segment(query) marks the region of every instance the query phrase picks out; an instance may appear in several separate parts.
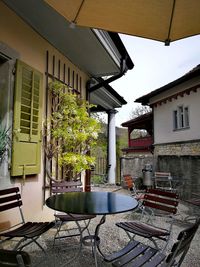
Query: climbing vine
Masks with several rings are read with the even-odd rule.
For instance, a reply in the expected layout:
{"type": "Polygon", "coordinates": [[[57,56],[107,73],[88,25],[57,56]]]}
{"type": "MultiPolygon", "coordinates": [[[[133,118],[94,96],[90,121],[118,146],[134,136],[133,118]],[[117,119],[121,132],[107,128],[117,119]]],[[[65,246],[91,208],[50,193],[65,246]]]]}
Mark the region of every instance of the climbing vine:
{"type": "Polygon", "coordinates": [[[88,110],[93,106],[72,92],[70,88],[59,82],[53,82],[49,84],[49,88],[52,98],[52,113],[45,125],[45,130],[47,138],[46,154],[48,158],[57,158],[59,166],[63,167],[66,179],[68,179],[84,170],[89,169],[95,162],[95,157],[88,155],[91,148],[96,145],[96,141],[100,130],[100,125],[97,120],[89,116],[88,110]]]}

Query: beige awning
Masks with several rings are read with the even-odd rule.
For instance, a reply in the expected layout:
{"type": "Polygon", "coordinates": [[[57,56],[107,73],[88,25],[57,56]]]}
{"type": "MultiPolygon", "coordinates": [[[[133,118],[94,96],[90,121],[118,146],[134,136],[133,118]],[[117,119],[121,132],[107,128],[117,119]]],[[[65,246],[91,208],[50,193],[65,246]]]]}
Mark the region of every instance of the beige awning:
{"type": "Polygon", "coordinates": [[[142,37],[165,42],[166,43],[187,37],[199,34],[200,32],[200,0],[44,0],[69,21],[81,26],[83,26],[121,33],[142,37]]]}

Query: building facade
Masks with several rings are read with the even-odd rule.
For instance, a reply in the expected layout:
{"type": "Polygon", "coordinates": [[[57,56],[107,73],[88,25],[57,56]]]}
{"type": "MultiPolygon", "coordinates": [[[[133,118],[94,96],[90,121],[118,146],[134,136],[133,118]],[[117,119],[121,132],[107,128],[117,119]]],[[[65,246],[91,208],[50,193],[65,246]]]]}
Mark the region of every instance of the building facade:
{"type": "Polygon", "coordinates": [[[200,161],[200,109],[199,105],[200,97],[200,65],[198,65],[188,73],[176,80],[148,94],[137,99],[136,102],[151,106],[153,110],[154,153],[154,169],[161,171],[170,171],[181,187],[181,193],[187,196],[191,194],[191,192],[200,190],[200,181],[199,177],[200,173],[200,169],[199,165],[200,161]]]}
{"type": "MultiPolygon", "coordinates": [[[[51,112],[51,101],[48,91],[49,82],[56,80],[70,87],[79,97],[90,100],[91,95],[93,101],[106,111],[112,110],[126,103],[117,93],[109,93],[107,88],[108,84],[104,81],[100,83],[96,78],[108,76],[120,78],[122,61],[124,66],[123,73],[132,68],[133,64],[117,34],[85,28],[70,29],[69,24],[66,20],[43,1],[25,0],[20,1],[6,0],[0,2],[0,30],[1,34],[0,49],[0,122],[2,129],[8,130],[9,138],[6,154],[0,165],[0,185],[1,189],[13,186],[18,186],[22,195],[25,216],[28,221],[53,219],[53,212],[45,206],[45,200],[49,195],[49,185],[46,174],[46,161],[44,151],[44,143],[42,129],[42,124],[51,112]],[[101,93],[104,105],[98,102],[97,92],[101,93]],[[97,86],[93,89],[92,79],[96,80],[97,86]]],[[[89,186],[89,180],[84,176],[83,182],[89,186]]],[[[9,222],[15,218],[12,216],[6,219],[9,222]]],[[[1,218],[0,227],[1,222],[5,219],[1,218]]]]}

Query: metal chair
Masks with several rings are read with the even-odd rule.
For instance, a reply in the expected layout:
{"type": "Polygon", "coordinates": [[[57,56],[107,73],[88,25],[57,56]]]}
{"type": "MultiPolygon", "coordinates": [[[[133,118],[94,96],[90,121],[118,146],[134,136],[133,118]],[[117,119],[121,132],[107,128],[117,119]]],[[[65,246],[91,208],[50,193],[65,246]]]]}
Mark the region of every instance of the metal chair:
{"type": "Polygon", "coordinates": [[[128,190],[130,190],[130,191],[133,196],[137,194],[136,188],[133,177],[131,175],[127,174],[128,175],[124,175],[123,178],[124,183],[128,190]]]}
{"type": "Polygon", "coordinates": [[[142,243],[134,240],[130,242],[121,250],[108,256],[105,256],[104,259],[105,262],[112,263],[112,265],[117,267],[124,266],[134,267],[138,266],[153,267],[159,266],[166,267],[177,266],[181,266],[182,263],[189,249],[191,243],[200,224],[200,219],[198,218],[195,224],[191,226],[180,232],[178,236],[177,241],[173,246],[170,253],[167,255],[164,254],[158,249],[153,248],[142,243]]]}
{"type": "Polygon", "coordinates": [[[173,187],[172,181],[172,177],[170,172],[155,172],[154,175],[155,188],[158,189],[166,190],[168,191],[172,191],[172,192],[176,190],[173,187]]]}
{"type": "Polygon", "coordinates": [[[8,189],[0,190],[0,210],[1,214],[4,212],[8,211],[13,212],[14,209],[18,209],[19,221],[14,225],[2,232],[0,232],[0,238],[3,240],[0,240],[0,244],[2,244],[7,241],[15,241],[17,242],[14,248],[14,250],[21,250],[26,246],[32,243],[33,241],[45,254],[45,251],[38,241],[37,240],[40,236],[54,226],[54,222],[25,222],[22,209],[21,210],[22,203],[21,196],[19,193],[19,189],[18,187],[14,187],[8,189]],[[16,240],[16,238],[18,239],[20,240],[16,240]]]}
{"type": "Polygon", "coordinates": [[[28,253],[24,251],[21,251],[0,249],[0,266],[3,267],[32,267],[30,257],[28,253]]]}
{"type": "Polygon", "coordinates": [[[136,220],[127,222],[122,222],[116,223],[116,225],[126,231],[129,238],[132,239],[137,235],[142,237],[147,238],[153,242],[156,248],[158,248],[157,241],[158,239],[166,242],[163,250],[165,249],[168,243],[173,223],[173,214],[176,214],[177,210],[178,202],[178,195],[175,193],[165,191],[156,189],[147,189],[145,194],[143,198],[142,205],[140,206],[141,212],[141,217],[139,221],[136,220]],[[153,217],[156,212],[157,215],[164,216],[170,218],[170,224],[169,229],[164,229],[157,226],[153,224],[153,217]],[[144,222],[142,222],[143,219],[148,219],[144,222]]]}
{"type": "MultiPolygon", "coordinates": [[[[73,213],[68,214],[55,211],[55,213],[54,213],[57,229],[57,231],[54,238],[54,245],[55,243],[56,238],[57,239],[76,236],[80,236],[81,240],[81,244],[82,242],[82,235],[85,230],[87,230],[88,234],[89,235],[90,235],[88,227],[90,223],[90,220],[96,217],[95,215],[87,215],[71,214],[73,213]],[[62,230],[63,223],[64,224],[69,222],[73,222],[75,223],[77,227],[75,228],[69,228],[62,230]],[[60,236],[60,231],[64,231],[68,233],[67,234],[60,236]],[[83,225],[80,224],[81,220],[83,223],[83,225]]],[[[72,192],[80,192],[82,191],[81,182],[79,181],[56,181],[58,182],[53,181],[51,184],[51,189],[53,194],[65,193],[72,192]]]]}
{"type": "MultiPolygon", "coordinates": [[[[135,181],[139,178],[133,178],[131,175],[127,174],[128,175],[124,175],[123,178],[124,186],[129,190],[132,197],[133,197],[140,202],[143,199],[144,195],[143,193],[139,193],[136,188],[135,181]]],[[[140,205],[139,206],[140,208],[140,205]]]]}

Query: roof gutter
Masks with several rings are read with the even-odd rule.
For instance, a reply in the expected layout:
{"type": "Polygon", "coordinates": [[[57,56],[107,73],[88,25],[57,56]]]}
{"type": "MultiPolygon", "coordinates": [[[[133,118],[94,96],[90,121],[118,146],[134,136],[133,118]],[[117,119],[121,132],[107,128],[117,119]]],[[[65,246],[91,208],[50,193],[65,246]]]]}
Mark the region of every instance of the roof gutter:
{"type": "Polygon", "coordinates": [[[121,60],[120,69],[120,73],[113,76],[91,87],[90,88],[91,81],[90,79],[89,83],[87,87],[90,94],[91,93],[97,90],[102,87],[103,87],[116,80],[120,78],[125,74],[127,70],[126,65],[126,59],[127,61],[126,57],[121,60]]]}

